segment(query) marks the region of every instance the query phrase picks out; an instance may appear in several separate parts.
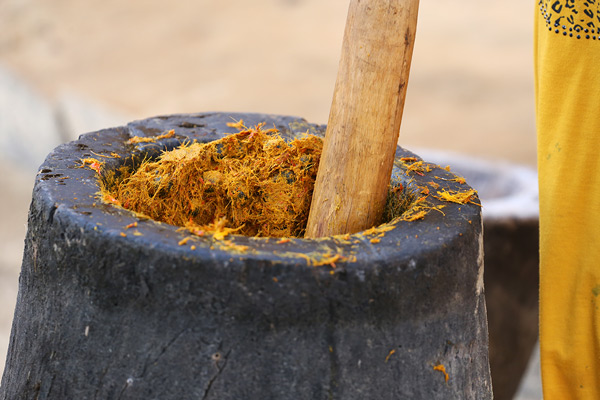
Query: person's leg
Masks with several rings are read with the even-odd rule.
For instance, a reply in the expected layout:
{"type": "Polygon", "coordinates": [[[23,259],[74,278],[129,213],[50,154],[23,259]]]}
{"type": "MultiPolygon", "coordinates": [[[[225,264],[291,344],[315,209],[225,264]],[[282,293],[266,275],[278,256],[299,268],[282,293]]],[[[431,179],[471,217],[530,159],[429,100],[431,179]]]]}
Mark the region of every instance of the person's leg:
{"type": "Polygon", "coordinates": [[[582,398],[589,399],[600,399],[600,121],[600,26],[599,3],[580,0],[536,0],[534,43],[540,205],[540,341],[542,376],[545,400],[582,398]]]}

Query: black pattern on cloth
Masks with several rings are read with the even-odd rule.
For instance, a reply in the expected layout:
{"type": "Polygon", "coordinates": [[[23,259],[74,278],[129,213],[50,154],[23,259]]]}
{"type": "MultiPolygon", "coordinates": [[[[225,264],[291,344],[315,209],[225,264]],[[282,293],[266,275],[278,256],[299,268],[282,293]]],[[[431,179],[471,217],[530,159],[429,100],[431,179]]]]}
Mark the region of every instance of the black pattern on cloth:
{"type": "Polygon", "coordinates": [[[539,0],[538,4],[540,12],[546,24],[548,30],[565,37],[576,39],[600,40],[600,0],[539,0]]]}

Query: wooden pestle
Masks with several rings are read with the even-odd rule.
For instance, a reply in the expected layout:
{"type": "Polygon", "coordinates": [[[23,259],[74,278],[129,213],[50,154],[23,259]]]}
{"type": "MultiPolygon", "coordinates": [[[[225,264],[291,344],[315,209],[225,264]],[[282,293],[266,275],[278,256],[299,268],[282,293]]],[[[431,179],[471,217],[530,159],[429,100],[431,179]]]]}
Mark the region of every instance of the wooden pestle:
{"type": "Polygon", "coordinates": [[[317,176],[305,237],[312,238],[338,234],[353,233],[377,225],[380,221],[385,204],[398,139],[415,37],[419,0],[351,0],[345,30],[341,57],[319,169],[317,176]]]}

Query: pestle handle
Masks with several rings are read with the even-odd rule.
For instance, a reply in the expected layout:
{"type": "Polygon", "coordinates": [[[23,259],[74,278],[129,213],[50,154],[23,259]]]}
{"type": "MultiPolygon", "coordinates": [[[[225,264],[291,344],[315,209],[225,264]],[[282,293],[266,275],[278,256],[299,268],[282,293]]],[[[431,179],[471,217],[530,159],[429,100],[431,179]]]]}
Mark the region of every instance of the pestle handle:
{"type": "Polygon", "coordinates": [[[312,238],[338,234],[352,233],[369,228],[379,223],[385,204],[398,139],[415,37],[419,0],[351,0],[344,35],[342,51],[323,149],[315,186],[305,237],[312,238]]]}

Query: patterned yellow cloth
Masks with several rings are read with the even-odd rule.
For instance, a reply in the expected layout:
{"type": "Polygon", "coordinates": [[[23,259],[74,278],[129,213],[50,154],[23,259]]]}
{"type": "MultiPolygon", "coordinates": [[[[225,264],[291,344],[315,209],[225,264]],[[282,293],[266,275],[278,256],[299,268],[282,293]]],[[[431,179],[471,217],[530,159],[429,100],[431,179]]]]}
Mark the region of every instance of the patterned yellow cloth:
{"type": "Polygon", "coordinates": [[[545,400],[563,399],[600,399],[600,137],[600,0],[538,0],[535,13],[534,43],[539,182],[540,192],[540,334],[542,377],[545,400]]]}

